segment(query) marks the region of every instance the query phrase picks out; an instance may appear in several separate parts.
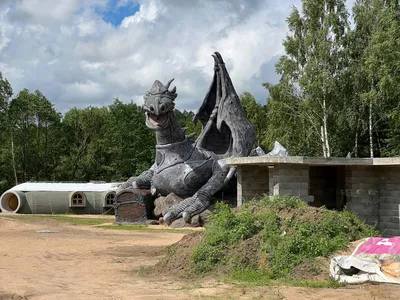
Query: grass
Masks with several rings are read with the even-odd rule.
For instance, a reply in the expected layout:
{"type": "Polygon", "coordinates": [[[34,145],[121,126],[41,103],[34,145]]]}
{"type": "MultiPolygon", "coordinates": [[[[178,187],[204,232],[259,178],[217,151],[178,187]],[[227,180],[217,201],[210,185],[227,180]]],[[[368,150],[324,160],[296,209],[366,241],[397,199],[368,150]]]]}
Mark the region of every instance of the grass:
{"type": "Polygon", "coordinates": [[[106,223],[110,221],[110,219],[104,218],[96,218],[72,217],[64,215],[50,215],[46,216],[42,215],[5,215],[4,218],[8,218],[24,220],[32,221],[39,220],[54,220],[60,222],[64,222],[69,223],[75,225],[98,225],[106,223]]]}
{"type": "Polygon", "coordinates": [[[151,231],[162,232],[181,233],[186,234],[193,233],[193,230],[189,229],[181,229],[161,228],[153,228],[149,227],[146,225],[102,225],[101,226],[97,226],[95,227],[99,228],[114,230],[138,231],[136,230],[144,231],[151,231]]]}
{"type": "Polygon", "coordinates": [[[345,284],[336,281],[330,278],[326,280],[319,280],[315,281],[307,280],[284,278],[272,279],[268,272],[264,273],[254,269],[246,269],[244,270],[233,270],[231,273],[224,277],[224,282],[228,283],[232,283],[241,285],[245,287],[266,286],[279,286],[283,285],[288,286],[302,287],[315,288],[340,288],[345,286],[345,284]]]}
{"type": "Polygon", "coordinates": [[[349,242],[369,236],[380,234],[374,228],[366,224],[349,211],[345,210],[340,212],[309,206],[296,197],[287,197],[271,199],[267,197],[259,203],[252,202],[238,209],[232,210],[227,204],[218,204],[206,227],[203,239],[195,248],[191,256],[190,264],[195,273],[204,274],[215,272],[226,274],[230,280],[248,285],[264,285],[275,284],[282,280],[287,284],[296,286],[319,287],[339,287],[340,285],[326,277],[319,281],[318,276],[323,273],[327,274],[327,267],[320,264],[318,258],[325,262],[335,252],[346,248],[349,242]]]}
{"type": "Polygon", "coordinates": [[[167,232],[184,234],[188,234],[193,232],[193,230],[189,229],[152,228],[146,225],[104,225],[105,223],[109,223],[113,221],[113,219],[107,218],[91,218],[79,217],[63,215],[19,215],[15,214],[11,215],[8,214],[0,217],[31,221],[42,220],[52,220],[60,222],[63,222],[75,225],[80,225],[95,226],[98,228],[113,230],[136,231],[146,231],[167,232]]]}

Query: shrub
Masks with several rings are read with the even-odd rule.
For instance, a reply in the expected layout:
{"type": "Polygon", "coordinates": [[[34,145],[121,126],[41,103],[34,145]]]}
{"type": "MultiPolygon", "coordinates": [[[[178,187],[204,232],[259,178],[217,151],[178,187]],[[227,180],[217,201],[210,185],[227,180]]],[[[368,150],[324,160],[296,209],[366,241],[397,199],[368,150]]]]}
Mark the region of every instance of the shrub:
{"type": "Polygon", "coordinates": [[[252,278],[258,274],[275,279],[288,277],[295,266],[306,260],[314,259],[321,256],[326,257],[339,250],[346,248],[349,242],[365,237],[379,234],[371,226],[367,225],[350,212],[345,210],[341,212],[328,210],[324,208],[311,207],[296,197],[271,198],[267,197],[258,203],[251,202],[238,209],[232,209],[226,204],[218,203],[206,227],[203,239],[195,249],[191,257],[192,266],[197,273],[205,273],[215,269],[219,266],[233,274],[252,274],[252,278]]]}

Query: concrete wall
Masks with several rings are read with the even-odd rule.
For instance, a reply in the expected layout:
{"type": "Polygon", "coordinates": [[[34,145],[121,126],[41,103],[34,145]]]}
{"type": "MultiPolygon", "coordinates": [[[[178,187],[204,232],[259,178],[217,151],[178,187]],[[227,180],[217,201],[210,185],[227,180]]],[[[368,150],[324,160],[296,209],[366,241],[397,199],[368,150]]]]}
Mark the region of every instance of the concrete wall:
{"type": "Polygon", "coordinates": [[[396,235],[400,235],[400,216],[399,212],[400,208],[400,166],[381,166],[383,167],[378,167],[379,179],[380,204],[379,209],[379,214],[380,218],[379,229],[386,235],[391,236],[396,235]]]}
{"type": "Polygon", "coordinates": [[[296,164],[279,164],[270,166],[266,165],[259,166],[251,165],[240,166],[238,170],[238,177],[237,202],[239,206],[248,201],[255,199],[259,199],[265,195],[274,196],[294,195],[299,196],[306,202],[312,202],[314,197],[309,195],[309,175],[308,166],[296,164]]]}
{"type": "Polygon", "coordinates": [[[379,228],[379,206],[380,202],[379,191],[379,173],[376,166],[348,166],[346,169],[345,178],[346,198],[347,202],[346,205],[349,209],[357,214],[361,219],[365,220],[367,224],[373,225],[379,228]]]}
{"type": "Polygon", "coordinates": [[[250,201],[254,199],[259,199],[264,195],[268,195],[269,191],[269,171],[268,166],[242,166],[238,169],[237,178],[237,205],[239,206],[246,202],[250,201]]]}
{"type": "MultiPolygon", "coordinates": [[[[313,171],[312,178],[314,183],[310,184],[310,169],[308,165],[284,163],[285,164],[241,165],[238,170],[238,185],[237,202],[238,206],[253,199],[258,199],[265,195],[275,196],[294,195],[299,196],[305,201],[317,206],[326,205],[323,201],[323,193],[335,193],[335,195],[329,195],[332,207],[336,198],[336,208],[340,209],[344,204],[367,223],[375,226],[386,236],[400,235],[400,166],[358,165],[336,167],[334,176],[325,178],[336,178],[329,189],[317,186],[319,181],[315,178],[319,173],[313,171]],[[316,203],[312,203],[314,199],[313,192],[316,196],[316,203]],[[342,203],[343,199],[347,203],[342,203]]],[[[328,184],[323,179],[320,184],[328,184]]],[[[318,168],[317,165],[311,168],[318,168]]]]}
{"type": "Polygon", "coordinates": [[[298,196],[302,199],[307,202],[313,202],[313,197],[309,195],[309,168],[307,165],[293,164],[279,164],[269,169],[270,178],[270,182],[269,184],[270,188],[269,193],[270,196],[278,196],[293,195],[298,196]]]}
{"type": "Polygon", "coordinates": [[[400,235],[400,217],[399,213],[400,201],[400,166],[352,166],[346,168],[346,187],[347,207],[354,212],[367,223],[375,226],[386,236],[400,235]]]}

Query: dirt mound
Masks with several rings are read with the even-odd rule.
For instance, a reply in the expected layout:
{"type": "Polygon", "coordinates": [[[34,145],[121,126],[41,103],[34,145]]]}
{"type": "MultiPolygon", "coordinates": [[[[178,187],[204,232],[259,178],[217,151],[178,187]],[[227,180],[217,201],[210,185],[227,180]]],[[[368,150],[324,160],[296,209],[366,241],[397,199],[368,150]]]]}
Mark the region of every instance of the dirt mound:
{"type": "Polygon", "coordinates": [[[358,243],[353,241],[367,236],[377,234],[374,230],[349,212],[330,211],[324,208],[317,208],[308,206],[299,200],[290,199],[286,201],[253,203],[240,208],[231,209],[227,206],[222,204],[216,211],[206,228],[205,232],[187,235],[179,242],[169,247],[165,258],[160,261],[154,269],[158,273],[176,274],[186,278],[196,276],[223,274],[242,280],[250,279],[255,280],[285,279],[298,282],[310,281],[329,282],[329,267],[331,258],[338,254],[342,255],[350,254],[358,243]]]}
{"type": "MultiPolygon", "coordinates": [[[[272,207],[271,205],[270,210],[275,212],[283,219],[290,219],[300,221],[302,222],[307,221],[311,221],[318,222],[323,220],[326,214],[326,209],[322,208],[311,207],[307,206],[293,207],[282,205],[277,205],[272,207]]],[[[259,213],[265,213],[265,207],[259,205],[255,205],[251,211],[256,214],[259,213]]],[[[240,211],[240,207],[235,210],[240,211]]]]}
{"type": "Polygon", "coordinates": [[[152,269],[153,272],[158,274],[169,275],[173,274],[182,277],[186,277],[191,273],[190,268],[190,259],[195,247],[200,243],[203,237],[203,232],[196,232],[185,236],[178,242],[166,248],[166,253],[165,257],[160,260],[152,269]]]}

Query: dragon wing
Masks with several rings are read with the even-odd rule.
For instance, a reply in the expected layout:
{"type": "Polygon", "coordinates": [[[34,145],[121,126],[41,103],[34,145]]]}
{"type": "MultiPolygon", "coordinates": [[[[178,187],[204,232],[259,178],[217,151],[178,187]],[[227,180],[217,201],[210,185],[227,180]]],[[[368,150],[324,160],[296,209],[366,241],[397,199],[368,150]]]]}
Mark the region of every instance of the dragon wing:
{"type": "Polygon", "coordinates": [[[228,73],[221,55],[217,51],[213,55],[215,63],[213,80],[202,104],[198,112],[193,119],[195,124],[199,119],[202,124],[203,128],[196,142],[198,148],[205,149],[213,152],[221,157],[239,157],[248,156],[253,146],[255,139],[254,128],[246,116],[228,73]]]}

